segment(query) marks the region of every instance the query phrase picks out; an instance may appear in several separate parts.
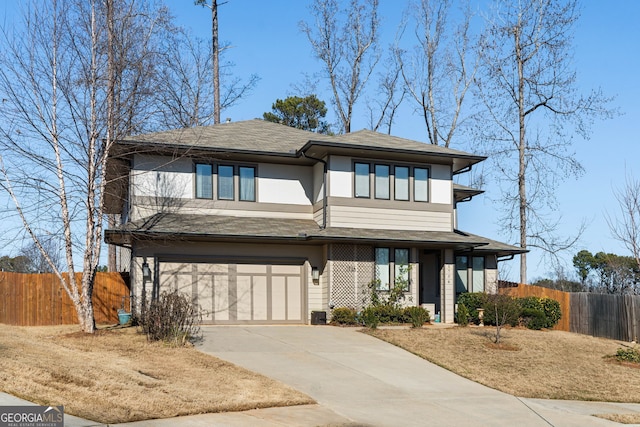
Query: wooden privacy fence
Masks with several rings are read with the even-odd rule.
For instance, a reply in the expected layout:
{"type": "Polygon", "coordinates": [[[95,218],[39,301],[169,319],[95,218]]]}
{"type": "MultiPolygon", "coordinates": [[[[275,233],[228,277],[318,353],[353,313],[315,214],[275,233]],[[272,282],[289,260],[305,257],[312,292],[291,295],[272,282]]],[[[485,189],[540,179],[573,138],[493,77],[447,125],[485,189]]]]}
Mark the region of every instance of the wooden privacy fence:
{"type": "MultiPolygon", "coordinates": [[[[76,312],[72,302],[60,284],[59,279],[53,274],[31,274],[0,272],[0,323],[22,326],[46,326],[51,325],[74,324],[78,323],[76,312]]],[[[119,273],[97,273],[94,284],[93,295],[94,312],[96,323],[108,324],[118,322],[117,310],[121,307],[123,296],[129,296],[128,276],[119,273]]],[[[77,273],[78,281],[82,273],[77,273]]]]}
{"type": "Polygon", "coordinates": [[[499,293],[519,297],[534,296],[551,298],[557,300],[560,304],[562,312],[562,317],[554,329],[612,339],[637,342],[640,337],[640,295],[617,295],[590,293],[570,293],[537,286],[518,284],[508,284],[508,287],[500,287],[499,293]]]}
{"type": "Polygon", "coordinates": [[[585,293],[571,293],[571,332],[575,332],[594,336],[627,341],[637,341],[640,336],[640,295],[620,295],[585,293]]]}
{"type": "Polygon", "coordinates": [[[570,293],[560,291],[548,288],[529,285],[518,284],[517,286],[501,287],[498,293],[510,295],[514,297],[526,297],[528,296],[545,297],[553,299],[559,302],[561,310],[562,316],[557,325],[552,329],[570,332],[570,326],[571,304],[570,306],[571,297],[570,293]]]}

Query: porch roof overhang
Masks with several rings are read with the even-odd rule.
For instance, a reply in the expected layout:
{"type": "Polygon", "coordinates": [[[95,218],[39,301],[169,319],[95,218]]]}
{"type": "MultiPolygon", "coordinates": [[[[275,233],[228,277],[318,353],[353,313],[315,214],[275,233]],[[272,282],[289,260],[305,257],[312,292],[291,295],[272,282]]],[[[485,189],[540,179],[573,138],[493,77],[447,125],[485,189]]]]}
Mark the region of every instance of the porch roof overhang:
{"type": "Polygon", "coordinates": [[[487,239],[459,232],[390,230],[332,227],[321,229],[314,220],[222,216],[211,216],[188,214],[157,214],[150,217],[125,224],[118,228],[105,231],[105,241],[111,244],[129,247],[135,242],[161,240],[210,242],[233,241],[259,242],[264,243],[319,244],[345,242],[350,243],[388,244],[392,245],[409,244],[414,247],[437,248],[448,248],[456,250],[475,250],[488,244],[487,239]]]}

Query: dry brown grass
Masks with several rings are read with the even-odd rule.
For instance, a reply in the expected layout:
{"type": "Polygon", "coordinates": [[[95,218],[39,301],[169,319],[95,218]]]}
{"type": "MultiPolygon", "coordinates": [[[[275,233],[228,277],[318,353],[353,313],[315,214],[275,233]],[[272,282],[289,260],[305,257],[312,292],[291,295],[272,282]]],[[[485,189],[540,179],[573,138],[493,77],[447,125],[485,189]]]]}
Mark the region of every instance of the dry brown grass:
{"type": "Polygon", "coordinates": [[[443,328],[428,327],[420,329],[387,330],[379,329],[368,333],[407,350],[460,375],[485,385],[520,397],[596,401],[606,401],[640,403],[640,370],[619,364],[606,356],[614,355],[621,344],[616,341],[559,331],[535,331],[524,329],[503,329],[503,343],[511,350],[515,347],[516,351],[507,351],[489,345],[494,332],[493,328],[443,328]]]}
{"type": "Polygon", "coordinates": [[[634,413],[636,414],[595,414],[594,416],[612,421],[623,424],[640,424],[640,414],[634,413]]]}
{"type": "Polygon", "coordinates": [[[164,418],[184,415],[314,403],[311,398],[278,382],[190,348],[171,348],[159,343],[149,343],[143,335],[137,334],[133,328],[101,330],[94,335],[75,333],[77,326],[53,327],[19,327],[0,325],[0,390],[42,405],[64,405],[66,413],[104,423],[118,423],[147,419],[164,418]]]}

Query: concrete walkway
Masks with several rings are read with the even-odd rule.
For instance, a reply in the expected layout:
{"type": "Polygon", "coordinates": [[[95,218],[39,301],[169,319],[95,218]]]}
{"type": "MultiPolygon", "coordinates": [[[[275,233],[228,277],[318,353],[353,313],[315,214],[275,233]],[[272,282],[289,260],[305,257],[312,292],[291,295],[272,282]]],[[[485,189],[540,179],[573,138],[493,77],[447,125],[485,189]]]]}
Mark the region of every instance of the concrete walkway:
{"type": "MultiPolygon", "coordinates": [[[[420,426],[430,425],[453,426],[620,426],[616,423],[590,416],[599,413],[640,413],[640,404],[620,404],[601,402],[580,402],[517,398],[467,380],[400,349],[359,332],[355,329],[323,326],[204,326],[203,331],[205,340],[197,347],[202,351],[281,381],[311,396],[319,404],[294,407],[264,409],[233,413],[207,414],[160,420],[152,420],[118,425],[134,427],[265,426],[271,427],[294,426],[420,426]]],[[[100,426],[95,422],[65,415],[65,425],[72,427],[100,426]]],[[[0,406],[30,403],[0,392],[0,406]]]]}

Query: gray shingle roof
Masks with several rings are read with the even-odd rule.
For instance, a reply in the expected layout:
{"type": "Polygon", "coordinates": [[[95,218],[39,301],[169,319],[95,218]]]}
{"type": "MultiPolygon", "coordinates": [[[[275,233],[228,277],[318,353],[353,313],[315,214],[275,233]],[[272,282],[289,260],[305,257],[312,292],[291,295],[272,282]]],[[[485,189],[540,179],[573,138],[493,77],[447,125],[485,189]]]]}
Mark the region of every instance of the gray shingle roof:
{"type": "Polygon", "coordinates": [[[279,154],[289,156],[298,156],[300,151],[314,145],[333,147],[349,147],[388,151],[402,151],[441,156],[467,158],[481,161],[485,157],[439,146],[392,136],[367,130],[342,135],[328,136],[306,131],[275,123],[256,119],[252,120],[152,133],[122,138],[119,144],[139,144],[176,147],[191,147],[215,150],[233,151],[237,152],[279,154]]]}
{"type": "Polygon", "coordinates": [[[192,147],[222,150],[229,150],[260,153],[278,153],[288,155],[292,155],[311,138],[322,140],[326,138],[324,136],[278,124],[256,119],[251,120],[167,131],[133,136],[121,139],[119,143],[138,143],[184,147],[192,147]]]}
{"type": "Polygon", "coordinates": [[[518,248],[468,233],[454,232],[386,230],[333,227],[321,229],[315,221],[311,220],[198,215],[192,214],[159,214],[134,222],[130,222],[116,229],[105,231],[105,240],[110,243],[119,244],[130,243],[131,239],[155,238],[159,239],[208,240],[250,240],[254,241],[279,240],[302,242],[310,241],[319,243],[334,241],[368,242],[409,243],[422,246],[433,245],[443,247],[453,247],[457,249],[469,249],[480,247],[496,252],[507,252],[518,248]]]}

